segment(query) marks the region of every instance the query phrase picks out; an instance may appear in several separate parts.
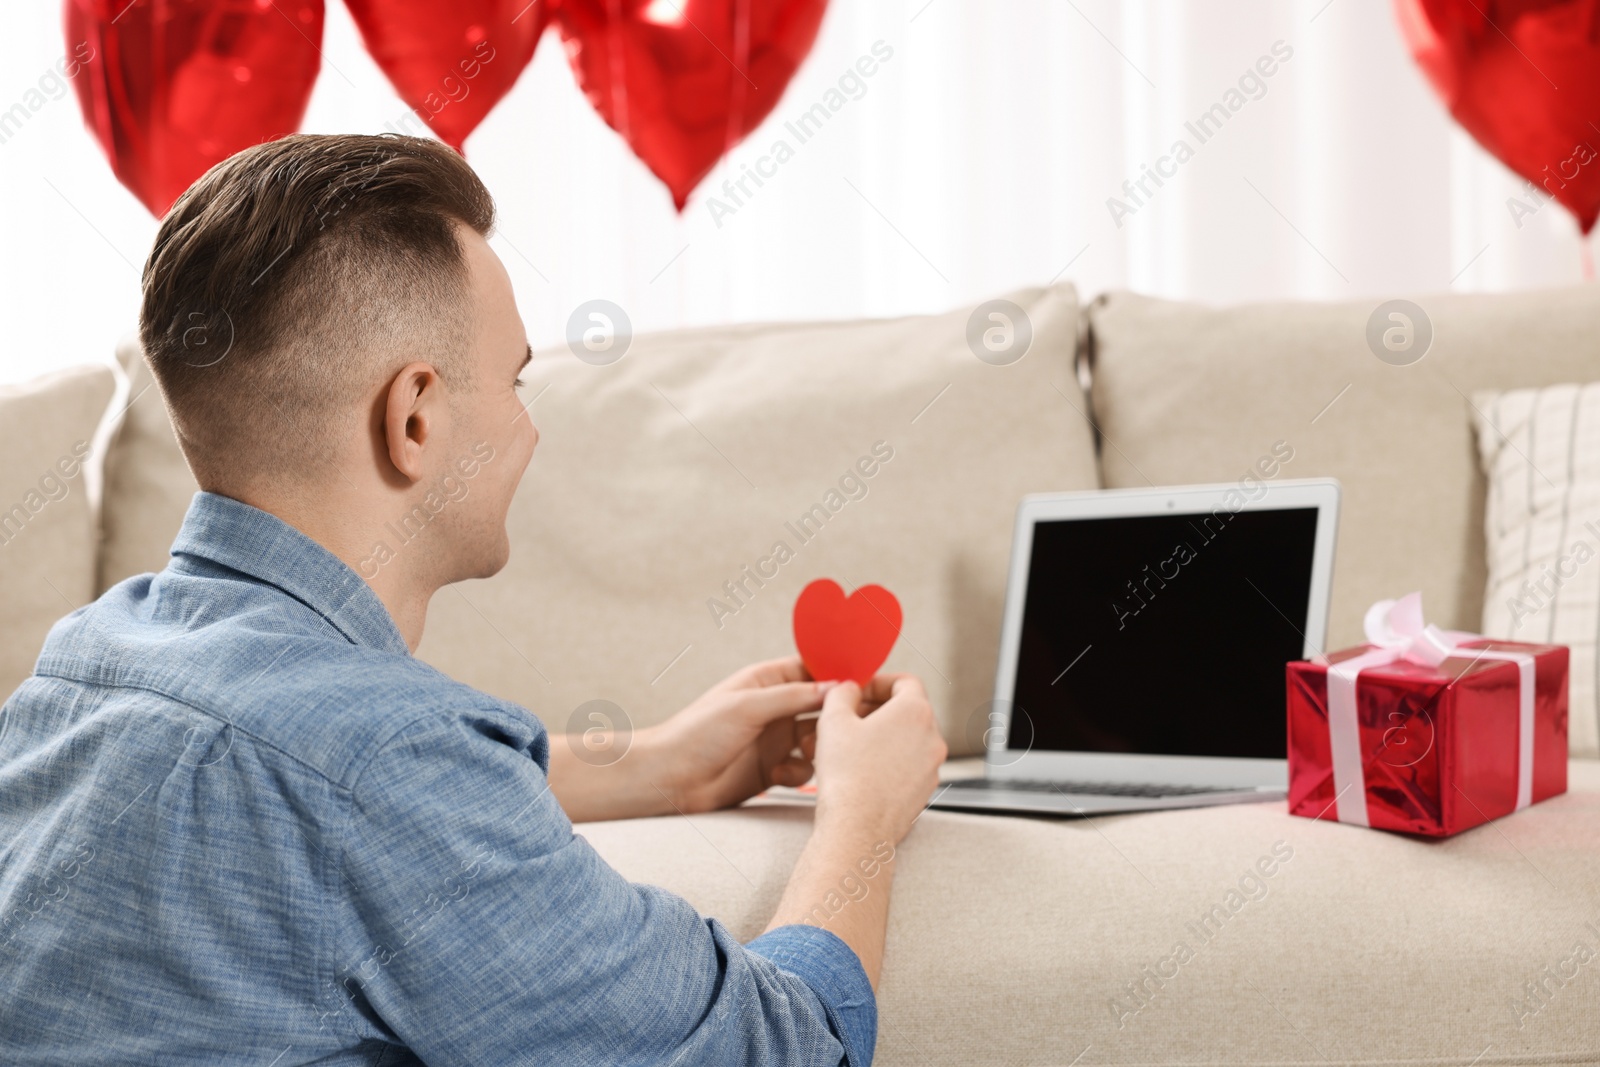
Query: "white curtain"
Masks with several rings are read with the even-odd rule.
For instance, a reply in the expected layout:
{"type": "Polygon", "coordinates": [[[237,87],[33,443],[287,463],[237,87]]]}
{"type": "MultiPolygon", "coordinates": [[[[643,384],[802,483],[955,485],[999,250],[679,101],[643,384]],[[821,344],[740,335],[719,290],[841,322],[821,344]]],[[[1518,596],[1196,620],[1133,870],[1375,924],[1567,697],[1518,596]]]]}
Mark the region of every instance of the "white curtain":
{"type": "MultiPolygon", "coordinates": [[[[467,155],[496,196],[503,216],[494,244],[511,272],[534,346],[559,343],[573,308],[594,297],[621,304],[639,331],[735,321],[875,316],[934,311],[1060,277],[1075,281],[1086,296],[1114,287],[1216,303],[1287,299],[1373,299],[1434,290],[1501,290],[1579,281],[1583,251],[1571,218],[1554,202],[1518,219],[1507,205],[1525,186],[1456,129],[1404,50],[1388,0],[1238,0],[1225,4],[1152,0],[833,0],[816,46],[772,116],[702,186],[679,218],[663,189],[582,100],[552,28],[517,86],[467,143],[467,155]],[[873,51],[891,54],[820,130],[801,143],[787,127],[873,51]],[[721,190],[749,167],[772,174],[735,201],[721,190]]],[[[51,69],[66,49],[54,0],[13,6],[0,45],[0,112],[27,112],[0,133],[4,288],[0,380],[14,380],[73,362],[106,358],[117,338],[136,327],[139,273],[157,224],[113,178],[70,93],[57,97],[51,69]]],[[[329,0],[323,67],[304,130],[376,132],[399,124],[406,111],[365,52],[341,3],[329,0]]]]}

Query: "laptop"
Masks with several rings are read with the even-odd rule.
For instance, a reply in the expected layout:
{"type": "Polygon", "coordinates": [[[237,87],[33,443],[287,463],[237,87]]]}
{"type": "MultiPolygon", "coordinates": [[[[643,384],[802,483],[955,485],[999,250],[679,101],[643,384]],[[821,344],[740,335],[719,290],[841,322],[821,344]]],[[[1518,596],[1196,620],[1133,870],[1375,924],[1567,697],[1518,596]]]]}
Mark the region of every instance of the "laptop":
{"type": "Polygon", "coordinates": [[[972,732],[986,750],[983,776],[944,783],[929,804],[933,807],[973,811],[1084,814],[1152,810],[1281,799],[1287,792],[1285,664],[1318,653],[1324,645],[1340,492],[1336,480],[1265,481],[1252,476],[1235,484],[1030,495],[1017,510],[993,701],[974,712],[972,732]]]}

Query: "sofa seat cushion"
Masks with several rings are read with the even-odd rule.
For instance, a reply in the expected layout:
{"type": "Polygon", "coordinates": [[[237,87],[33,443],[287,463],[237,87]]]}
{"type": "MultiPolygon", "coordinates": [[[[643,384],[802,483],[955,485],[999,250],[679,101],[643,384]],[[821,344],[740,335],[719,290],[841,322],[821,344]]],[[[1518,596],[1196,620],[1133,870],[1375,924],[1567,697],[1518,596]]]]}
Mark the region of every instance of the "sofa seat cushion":
{"type": "MultiPolygon", "coordinates": [[[[927,811],[899,847],[882,984],[878,1065],[1003,1064],[1515,1064],[1600,1062],[1600,911],[1600,762],[1571,763],[1569,793],[1453,838],[1435,841],[1292,817],[1279,802],[1065,820],[927,811]]],[[[625,876],[675,891],[748,941],[764,929],[809,831],[810,807],[757,802],[732,812],[579,825],[578,830],[625,876]]]]}
{"type": "Polygon", "coordinates": [[[1421,589],[1429,619],[1446,628],[1473,630],[1480,624],[1486,573],[1483,525],[1485,485],[1473,439],[1470,395],[1476,390],[1542,386],[1591,379],[1600,365],[1600,288],[1585,287],[1503,295],[1451,294],[1416,298],[1433,331],[1427,354],[1406,366],[1384,361],[1369,343],[1369,327],[1383,300],[1318,304],[1274,303],[1220,309],[1113,292],[1089,306],[1095,412],[1105,441],[1102,472],[1107,488],[1243,480],[1280,440],[1294,451],[1277,478],[1336,476],[1344,488],[1330,616],[1330,648],[1359,643],[1362,617],[1370,603],[1421,589]]]}
{"type": "Polygon", "coordinates": [[[109,366],[82,366],[20,384],[0,388],[0,562],[0,703],[29,675],[52,623],[95,598],[97,543],[93,494],[103,445],[97,436],[116,388],[115,374],[109,366]]]}

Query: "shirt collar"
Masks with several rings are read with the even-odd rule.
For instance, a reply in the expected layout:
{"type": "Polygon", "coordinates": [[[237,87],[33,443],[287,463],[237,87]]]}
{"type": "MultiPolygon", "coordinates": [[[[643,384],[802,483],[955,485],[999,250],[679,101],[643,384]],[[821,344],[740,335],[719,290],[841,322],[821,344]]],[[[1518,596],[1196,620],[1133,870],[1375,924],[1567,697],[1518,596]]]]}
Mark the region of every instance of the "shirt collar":
{"type": "Polygon", "coordinates": [[[193,499],[170,553],[175,557],[190,556],[216,563],[274,586],[310,607],[353,643],[409,656],[409,649],[380,598],[357,573],[313,539],[272,514],[228,497],[200,490],[193,499]]]}

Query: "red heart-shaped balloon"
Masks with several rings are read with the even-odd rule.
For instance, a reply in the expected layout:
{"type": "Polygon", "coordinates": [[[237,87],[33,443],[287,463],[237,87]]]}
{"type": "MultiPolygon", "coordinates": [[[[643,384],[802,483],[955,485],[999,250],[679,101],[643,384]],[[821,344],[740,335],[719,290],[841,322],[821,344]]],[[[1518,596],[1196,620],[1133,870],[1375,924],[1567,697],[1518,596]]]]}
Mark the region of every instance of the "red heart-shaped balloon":
{"type": "MultiPolygon", "coordinates": [[[[512,87],[532,57],[549,17],[550,0],[369,0],[345,0],[370,53],[414,113],[445,142],[460,151],[465,139],[512,87]]],[[[401,124],[399,133],[420,132],[401,124]]]]}
{"type": "MultiPolygon", "coordinates": [[[[1600,0],[1395,0],[1397,15],[1412,54],[1461,126],[1504,164],[1567,208],[1586,235],[1600,215],[1600,76],[1600,0]]],[[[1525,204],[1530,215],[1540,200],[1525,204]]]]}
{"type": "Polygon", "coordinates": [[[839,584],[830,579],[816,579],[803,589],[795,604],[793,622],[796,646],[807,669],[815,680],[853,680],[864,687],[887,658],[900,632],[903,614],[896,596],[880,585],[865,585],[846,597],[839,584]]]}
{"type": "Polygon", "coordinates": [[[66,0],[64,20],[68,60],[82,66],[72,80],[87,126],[99,141],[118,179],[159,219],[174,200],[212,165],[249,146],[293,133],[301,123],[319,69],[324,13],[323,0],[176,0],[130,3],[125,0],[66,0]]]}
{"type": "Polygon", "coordinates": [[[669,189],[680,212],[690,193],[723,156],[771,112],[814,41],[828,0],[559,0],[556,17],[572,69],[591,105],[669,189]]]}

